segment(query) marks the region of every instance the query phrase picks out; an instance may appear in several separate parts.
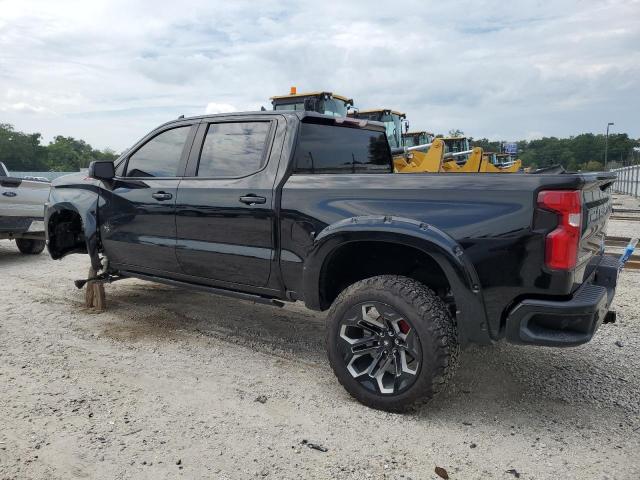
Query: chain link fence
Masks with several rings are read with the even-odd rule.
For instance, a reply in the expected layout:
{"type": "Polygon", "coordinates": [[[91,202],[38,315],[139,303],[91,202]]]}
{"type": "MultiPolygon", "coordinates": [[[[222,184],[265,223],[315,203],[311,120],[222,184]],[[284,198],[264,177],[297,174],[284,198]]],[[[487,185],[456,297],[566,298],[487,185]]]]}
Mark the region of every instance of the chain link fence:
{"type": "Polygon", "coordinates": [[[613,169],[611,171],[616,173],[617,179],[614,184],[613,190],[617,193],[621,193],[631,195],[637,198],[640,193],[640,165],[635,165],[613,169]]]}

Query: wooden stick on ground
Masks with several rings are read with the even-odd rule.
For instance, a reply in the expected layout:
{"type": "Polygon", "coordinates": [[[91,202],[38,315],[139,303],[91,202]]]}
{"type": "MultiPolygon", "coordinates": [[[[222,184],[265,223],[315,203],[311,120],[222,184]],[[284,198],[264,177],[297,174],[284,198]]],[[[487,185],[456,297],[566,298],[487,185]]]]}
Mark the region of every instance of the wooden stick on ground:
{"type": "MultiPolygon", "coordinates": [[[[101,283],[90,281],[85,285],[85,306],[88,308],[94,308],[98,311],[102,311],[106,309],[106,299],[104,285],[101,283]]],[[[96,276],[96,271],[90,266],[88,274],[88,278],[92,278],[96,276]]]]}

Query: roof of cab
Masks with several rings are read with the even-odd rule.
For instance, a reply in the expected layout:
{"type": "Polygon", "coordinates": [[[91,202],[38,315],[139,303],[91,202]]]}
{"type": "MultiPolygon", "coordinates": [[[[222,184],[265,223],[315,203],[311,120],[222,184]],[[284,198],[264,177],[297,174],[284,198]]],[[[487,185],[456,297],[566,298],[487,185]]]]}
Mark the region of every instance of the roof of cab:
{"type": "Polygon", "coordinates": [[[393,114],[403,117],[406,117],[406,114],[401,112],[386,108],[377,108],[373,109],[360,110],[355,114],[360,114],[373,113],[389,111],[393,114]]]}
{"type": "Polygon", "coordinates": [[[404,136],[410,136],[424,134],[430,135],[434,135],[433,132],[425,131],[411,131],[401,134],[404,136]]]}
{"type": "Polygon", "coordinates": [[[348,98],[341,95],[335,94],[333,92],[320,91],[314,92],[298,93],[285,95],[273,96],[269,98],[272,100],[277,100],[293,98],[305,97],[318,96],[322,96],[327,95],[331,97],[353,105],[353,99],[348,98]]]}

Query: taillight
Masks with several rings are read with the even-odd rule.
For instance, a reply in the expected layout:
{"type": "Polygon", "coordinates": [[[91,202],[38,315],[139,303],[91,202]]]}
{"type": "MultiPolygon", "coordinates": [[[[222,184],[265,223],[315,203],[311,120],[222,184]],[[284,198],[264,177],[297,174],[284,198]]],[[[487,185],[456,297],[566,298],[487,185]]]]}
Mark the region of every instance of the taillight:
{"type": "Polygon", "coordinates": [[[576,265],[581,234],[582,203],[580,191],[568,190],[551,190],[539,192],[537,200],[538,207],[558,213],[558,226],[546,236],[545,253],[545,262],[548,268],[567,270],[572,269],[576,265]]]}

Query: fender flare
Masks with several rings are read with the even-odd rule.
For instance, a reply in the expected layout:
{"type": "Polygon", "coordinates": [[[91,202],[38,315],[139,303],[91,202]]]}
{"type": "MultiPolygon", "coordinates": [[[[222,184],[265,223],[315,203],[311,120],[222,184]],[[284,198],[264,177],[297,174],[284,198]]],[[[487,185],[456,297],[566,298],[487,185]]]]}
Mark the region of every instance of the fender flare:
{"type": "Polygon", "coordinates": [[[45,206],[45,225],[46,239],[50,255],[54,259],[60,259],[72,252],[59,253],[51,251],[49,227],[52,216],[63,211],[71,211],[77,214],[81,219],[82,229],[84,233],[87,252],[91,259],[92,267],[97,270],[102,269],[98,253],[99,247],[98,220],[97,214],[100,198],[98,188],[93,185],[88,185],[83,188],[76,186],[72,188],[51,188],[49,199],[45,206]]]}
{"type": "Polygon", "coordinates": [[[306,307],[319,311],[326,307],[320,293],[320,287],[324,268],[334,252],[344,244],[361,241],[376,241],[394,243],[415,248],[430,256],[442,269],[450,285],[457,307],[456,318],[461,343],[465,343],[472,339],[474,343],[491,344],[491,340],[480,282],[474,267],[462,248],[454,239],[433,225],[407,218],[391,216],[357,216],[342,220],[326,227],[316,237],[309,253],[305,260],[303,271],[303,288],[306,307]]]}

